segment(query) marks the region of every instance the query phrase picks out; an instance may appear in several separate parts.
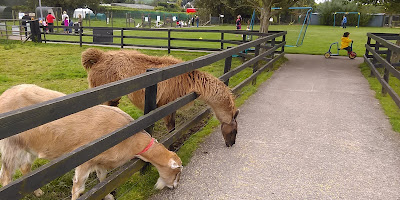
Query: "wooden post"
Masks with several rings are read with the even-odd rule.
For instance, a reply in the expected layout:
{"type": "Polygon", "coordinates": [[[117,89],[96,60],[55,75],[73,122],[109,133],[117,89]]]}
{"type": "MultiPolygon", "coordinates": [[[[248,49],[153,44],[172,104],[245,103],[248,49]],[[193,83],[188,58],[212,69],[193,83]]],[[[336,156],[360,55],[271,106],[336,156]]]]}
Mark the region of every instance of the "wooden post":
{"type": "MultiPolygon", "coordinates": [[[[256,46],[255,49],[255,56],[253,57],[257,57],[259,54],[260,48],[260,44],[256,46]]],[[[253,66],[253,73],[257,72],[258,68],[258,60],[253,66]]],[[[253,85],[257,84],[256,83],[257,77],[255,77],[252,82],[253,85]]]]}
{"type": "Polygon", "coordinates": [[[224,42],[223,44],[224,36],[224,32],[221,32],[221,50],[225,49],[224,48],[224,42]]]}
{"type": "MultiPolygon", "coordinates": [[[[385,68],[384,66],[384,74],[383,78],[386,83],[389,84],[389,71],[386,66],[385,68]]],[[[389,48],[387,51],[386,57],[386,61],[390,63],[391,63],[391,58],[392,52],[389,48]]],[[[387,93],[386,89],[382,86],[382,94],[384,97],[387,93]]]]}
{"type": "MultiPolygon", "coordinates": [[[[274,47],[276,42],[276,38],[273,38],[271,42],[271,48],[273,48],[274,47]]],[[[271,53],[271,57],[273,60],[274,56],[274,52],[271,53]]]]}
{"type": "Polygon", "coordinates": [[[79,27],[79,31],[80,43],[80,47],[82,47],[82,37],[83,31],[83,27],[79,27]]]}
{"type": "Polygon", "coordinates": [[[7,40],[8,40],[9,36],[8,38],[8,30],[7,32],[8,29],[7,24],[7,20],[5,20],[4,24],[5,22],[5,30],[6,28],[5,32],[7,40]]]}
{"type": "Polygon", "coordinates": [[[121,28],[121,48],[125,47],[124,46],[124,40],[123,42],[124,35],[123,34],[124,28],[121,28]]]}
{"type": "MultiPolygon", "coordinates": [[[[148,114],[148,113],[157,108],[156,102],[157,94],[157,85],[158,84],[147,87],[145,90],[145,100],[144,111],[144,115],[148,114]]],[[[153,134],[153,130],[154,124],[145,129],[151,136],[153,134]]],[[[157,68],[149,68],[151,69],[147,69],[146,72],[149,72],[157,70],[157,68]]]]}
{"type": "MultiPolygon", "coordinates": [[[[148,114],[148,113],[157,108],[156,102],[157,94],[157,85],[158,84],[147,87],[145,90],[145,100],[144,111],[144,115],[148,114]]],[[[140,171],[140,172],[142,175],[147,171],[150,169],[150,164],[148,163],[147,162],[140,171]]],[[[151,135],[153,135],[154,131],[154,124],[144,129],[151,135]]],[[[147,69],[146,72],[150,72],[158,69],[156,68],[150,68],[152,69],[147,69]]]]}
{"type": "MultiPolygon", "coordinates": [[[[231,67],[232,60],[232,56],[230,56],[225,59],[224,74],[230,71],[231,67]]],[[[229,79],[228,79],[224,82],[226,84],[224,85],[229,85],[229,79]]]]}
{"type": "MultiPolygon", "coordinates": [[[[380,45],[378,41],[376,41],[374,49],[375,51],[379,51],[379,49],[380,45]]],[[[375,65],[377,62],[376,58],[374,57],[372,61],[373,64],[375,65]]],[[[371,69],[370,76],[370,77],[374,77],[375,76],[372,70],[371,69]]]]}
{"type": "Polygon", "coordinates": [[[171,29],[168,29],[168,54],[170,54],[171,48],[171,29]]]}

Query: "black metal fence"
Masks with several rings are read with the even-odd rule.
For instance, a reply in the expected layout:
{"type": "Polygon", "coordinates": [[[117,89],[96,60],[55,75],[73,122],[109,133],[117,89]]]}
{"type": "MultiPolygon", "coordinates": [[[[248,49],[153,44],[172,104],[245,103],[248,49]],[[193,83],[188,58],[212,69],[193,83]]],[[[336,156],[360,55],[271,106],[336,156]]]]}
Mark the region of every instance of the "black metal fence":
{"type": "Polygon", "coordinates": [[[400,40],[400,34],[378,33],[367,33],[368,38],[366,46],[366,52],[364,56],[365,61],[371,69],[371,75],[376,77],[382,85],[382,94],[390,93],[389,94],[400,109],[400,100],[399,96],[393,89],[389,84],[389,79],[391,73],[395,78],[400,79],[400,72],[395,68],[400,66],[399,60],[391,60],[393,59],[392,55],[395,53],[400,55],[400,46],[397,45],[390,41],[396,40],[400,40]],[[383,68],[383,77],[380,73],[377,68],[383,68]],[[376,40],[373,45],[372,40],[376,40]]]}
{"type": "MultiPolygon", "coordinates": [[[[263,71],[271,67],[279,58],[283,58],[286,32],[275,32],[244,44],[171,66],[148,72],[132,77],[62,97],[9,112],[0,114],[0,139],[8,137],[66,116],[143,88],[151,87],[162,81],[216,62],[225,59],[225,74],[219,78],[228,85],[230,78],[244,69],[249,67],[253,68],[253,74],[232,89],[234,93],[251,81],[255,81],[257,76],[263,71]],[[253,48],[253,53],[247,55],[248,60],[239,66],[230,71],[232,56],[253,48]],[[263,66],[259,66],[260,61],[266,62],[263,66]]],[[[196,93],[191,93],[172,102],[156,109],[141,117],[124,127],[60,157],[30,173],[16,180],[0,189],[0,199],[18,199],[71,170],[131,136],[132,134],[144,129],[197,98],[196,93]]],[[[79,199],[100,199],[124,182],[145,163],[137,159],[133,159],[121,167],[113,174],[83,195],[79,199]]],[[[202,119],[210,113],[210,109],[206,109],[165,137],[160,140],[167,148],[179,138],[188,127],[202,119]]]]}

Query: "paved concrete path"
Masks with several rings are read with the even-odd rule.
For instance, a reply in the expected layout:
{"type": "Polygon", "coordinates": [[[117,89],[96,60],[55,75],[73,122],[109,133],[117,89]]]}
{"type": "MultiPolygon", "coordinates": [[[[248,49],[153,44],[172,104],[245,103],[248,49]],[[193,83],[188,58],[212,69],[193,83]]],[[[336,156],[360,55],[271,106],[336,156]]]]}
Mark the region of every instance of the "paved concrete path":
{"type": "Polygon", "coordinates": [[[362,59],[351,60],[346,57],[334,57],[327,59],[320,55],[286,55],[290,60],[266,82],[258,90],[242,107],[238,118],[239,130],[236,144],[231,148],[226,148],[219,130],[210,135],[196,152],[190,163],[184,168],[179,187],[174,190],[164,190],[150,199],[177,199],[181,200],[196,199],[349,199],[400,199],[400,135],[393,131],[378,102],[358,67],[362,59]]]}

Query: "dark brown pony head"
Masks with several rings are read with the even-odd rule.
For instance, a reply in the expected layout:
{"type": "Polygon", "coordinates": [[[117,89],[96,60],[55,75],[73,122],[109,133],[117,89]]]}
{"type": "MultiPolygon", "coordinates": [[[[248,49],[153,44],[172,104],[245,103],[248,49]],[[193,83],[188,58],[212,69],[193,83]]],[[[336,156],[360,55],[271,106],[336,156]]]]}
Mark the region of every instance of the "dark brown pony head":
{"type": "Polygon", "coordinates": [[[102,104],[110,106],[118,107],[120,99],[121,99],[121,97],[119,98],[108,101],[102,104]]]}
{"type": "Polygon", "coordinates": [[[238,113],[239,115],[239,110],[237,110],[234,115],[231,122],[229,124],[227,123],[222,122],[221,127],[221,131],[222,133],[227,147],[230,147],[234,145],[235,143],[237,132],[237,124],[236,120],[238,113]]]}

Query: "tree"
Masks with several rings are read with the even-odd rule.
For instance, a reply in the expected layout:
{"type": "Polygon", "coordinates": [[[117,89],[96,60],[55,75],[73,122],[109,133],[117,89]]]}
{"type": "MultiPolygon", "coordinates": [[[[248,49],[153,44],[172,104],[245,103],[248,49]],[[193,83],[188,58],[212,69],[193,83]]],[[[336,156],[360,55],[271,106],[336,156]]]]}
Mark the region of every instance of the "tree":
{"type": "MultiPolygon", "coordinates": [[[[41,0],[42,7],[43,6],[58,7],[62,7],[64,11],[65,10],[72,10],[79,7],[87,7],[91,9],[95,10],[99,8],[100,0],[41,0]]],[[[26,3],[30,5],[33,5],[33,8],[31,9],[34,9],[34,5],[39,5],[38,4],[38,0],[26,0],[26,3]]]]}
{"type": "Polygon", "coordinates": [[[252,8],[256,9],[260,15],[260,33],[267,33],[268,31],[269,23],[269,19],[283,10],[288,8],[293,5],[297,2],[299,2],[299,0],[246,0],[252,8]],[[277,10],[272,10],[272,7],[279,7],[283,9],[277,10]]]}
{"type": "MultiPolygon", "coordinates": [[[[386,14],[389,14],[389,27],[390,25],[391,27],[393,14],[400,13],[400,4],[399,0],[353,0],[354,1],[365,4],[371,4],[377,6],[383,6],[385,9],[386,14]]],[[[393,53],[391,58],[391,62],[394,63],[398,63],[400,60],[400,54],[398,53],[393,53]]],[[[400,46],[400,40],[397,40],[396,45],[400,46]]],[[[353,1],[352,0],[348,0],[351,1],[353,1]]]]}
{"type": "Polygon", "coordinates": [[[273,16],[290,7],[298,2],[315,2],[311,0],[195,0],[195,6],[202,9],[208,13],[213,15],[217,15],[223,13],[225,14],[225,18],[226,19],[233,16],[235,20],[238,14],[242,14],[242,18],[244,13],[251,15],[253,9],[255,9],[260,17],[259,17],[261,25],[260,32],[264,33],[268,33],[269,19],[273,16]],[[272,7],[281,7],[281,10],[271,10],[272,7]],[[229,12],[229,16],[226,15],[229,12]]]}

